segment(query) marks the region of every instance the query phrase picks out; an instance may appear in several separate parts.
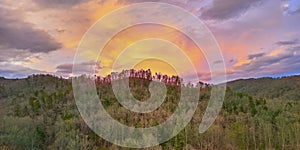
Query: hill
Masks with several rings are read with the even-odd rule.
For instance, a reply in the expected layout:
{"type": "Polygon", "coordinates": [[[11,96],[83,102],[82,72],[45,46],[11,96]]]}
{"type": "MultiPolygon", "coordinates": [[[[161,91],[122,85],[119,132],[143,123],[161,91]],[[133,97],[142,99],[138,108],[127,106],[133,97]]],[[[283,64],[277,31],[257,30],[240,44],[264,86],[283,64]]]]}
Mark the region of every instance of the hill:
{"type": "MultiPolygon", "coordinates": [[[[293,77],[279,78],[275,79],[269,78],[239,80],[228,83],[228,87],[223,107],[218,117],[212,126],[204,134],[200,134],[198,128],[209,99],[211,86],[208,85],[202,88],[198,106],[193,118],[186,128],[169,141],[152,148],[153,149],[299,149],[300,137],[298,133],[300,132],[300,98],[298,94],[299,90],[299,76],[291,76],[293,77]]],[[[73,97],[71,80],[56,77],[49,75],[34,75],[24,79],[10,79],[0,78],[0,149],[127,149],[112,144],[99,137],[85,124],[78,111],[73,97]]],[[[159,109],[147,114],[143,114],[132,112],[120,105],[114,95],[110,84],[105,82],[98,83],[96,79],[98,95],[102,98],[101,102],[109,114],[115,119],[128,126],[137,127],[148,127],[156,125],[163,122],[172,115],[178,104],[180,97],[180,87],[168,81],[166,99],[159,109]]],[[[149,99],[149,94],[148,87],[150,82],[149,78],[135,78],[130,78],[130,89],[134,97],[142,101],[149,99]]]]}
{"type": "Polygon", "coordinates": [[[298,76],[283,77],[279,78],[272,78],[244,79],[233,81],[228,83],[228,85],[232,90],[236,91],[250,94],[255,96],[260,97],[271,99],[280,99],[285,100],[283,99],[290,100],[299,100],[300,98],[300,75],[296,75],[298,76]]]}

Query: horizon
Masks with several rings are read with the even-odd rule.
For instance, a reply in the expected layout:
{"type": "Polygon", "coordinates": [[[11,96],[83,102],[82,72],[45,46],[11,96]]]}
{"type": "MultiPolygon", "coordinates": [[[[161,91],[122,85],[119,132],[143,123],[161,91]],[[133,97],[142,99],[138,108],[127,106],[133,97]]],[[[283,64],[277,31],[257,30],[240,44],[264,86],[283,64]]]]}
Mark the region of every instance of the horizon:
{"type": "MultiPolygon", "coordinates": [[[[107,76],[101,76],[94,74],[96,75],[83,74],[75,76],[71,76],[65,77],[54,74],[43,73],[37,74],[32,74],[24,77],[16,78],[9,78],[2,76],[0,76],[0,78],[3,78],[9,80],[13,80],[26,79],[33,76],[45,75],[49,75],[54,77],[57,78],[62,78],[67,80],[71,79],[75,77],[86,76],[95,77],[107,77],[108,75],[112,75],[110,74],[115,72],[112,72],[111,73],[106,75],[107,76]]],[[[228,83],[241,80],[259,79],[269,78],[276,79],[287,78],[291,77],[300,76],[300,72],[299,74],[293,74],[277,76],[265,76],[242,78],[238,78],[230,80],[227,80],[226,84],[227,83],[228,83]]],[[[211,83],[199,80],[198,82],[208,83],[209,84],[214,84],[212,83],[211,83]]],[[[184,81],[184,83],[188,83],[190,81],[184,81]]],[[[190,82],[193,84],[198,83],[196,82],[190,82]]],[[[160,73],[163,75],[167,75],[168,74],[160,73]]],[[[168,75],[168,77],[172,76],[173,75],[168,75]]],[[[220,83],[218,84],[222,84],[224,83],[220,83]]],[[[120,73],[118,72],[116,72],[116,73],[120,73]]],[[[158,72],[153,72],[156,73],[158,72]]]]}

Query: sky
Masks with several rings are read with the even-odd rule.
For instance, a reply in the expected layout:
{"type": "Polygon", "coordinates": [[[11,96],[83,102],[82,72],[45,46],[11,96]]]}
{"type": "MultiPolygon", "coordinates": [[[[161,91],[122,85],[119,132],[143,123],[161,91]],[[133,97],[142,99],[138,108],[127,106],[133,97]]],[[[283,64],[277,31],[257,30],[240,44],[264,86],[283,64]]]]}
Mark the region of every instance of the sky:
{"type": "MultiPolygon", "coordinates": [[[[202,20],[213,34],[221,49],[226,67],[228,80],[269,76],[276,77],[300,74],[300,0],[226,0],[226,4],[221,0],[100,0],[19,0],[18,2],[9,0],[0,0],[0,76],[8,78],[22,78],[32,74],[52,74],[65,77],[72,76],[72,65],[74,56],[82,38],[86,31],[99,19],[112,11],[134,3],[145,2],[161,2],[176,5],[190,12],[202,20]]],[[[167,74],[174,74],[174,68],[167,62],[152,59],[142,60],[138,58],[157,53],[169,56],[170,60],[181,64],[183,71],[187,77],[189,72],[184,70],[186,65],[175,56],[168,52],[173,49],[165,46],[169,42],[162,42],[158,44],[151,44],[151,41],[135,42],[144,38],[156,37],[169,41],[182,49],[196,68],[200,80],[210,82],[210,72],[207,62],[199,49],[186,37],[176,30],[162,26],[147,24],[128,28],[120,33],[107,44],[96,66],[97,74],[104,76],[110,72],[125,69],[129,69],[127,64],[141,60],[137,64],[131,67],[138,69],[147,68],[167,74]],[[129,50],[125,53],[121,53],[124,48],[129,50]],[[119,56],[123,56],[120,60],[115,61],[119,56]],[[114,65],[118,70],[110,69],[114,65]]],[[[95,68],[95,62],[87,61],[76,64],[82,68],[83,73],[87,70],[95,68]]],[[[88,58],[99,57],[87,53],[84,57],[88,58]]],[[[157,12],[160,17],[167,14],[157,12]]]]}

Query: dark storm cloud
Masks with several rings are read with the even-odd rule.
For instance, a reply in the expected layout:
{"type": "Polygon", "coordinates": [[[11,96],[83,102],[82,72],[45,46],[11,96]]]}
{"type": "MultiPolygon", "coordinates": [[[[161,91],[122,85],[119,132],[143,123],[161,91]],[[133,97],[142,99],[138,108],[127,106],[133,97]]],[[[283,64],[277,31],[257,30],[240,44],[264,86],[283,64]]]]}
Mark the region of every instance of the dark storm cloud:
{"type": "Polygon", "coordinates": [[[211,20],[224,20],[239,17],[243,15],[247,10],[256,5],[261,3],[263,1],[261,0],[225,0],[227,1],[221,0],[214,0],[212,6],[209,8],[204,10],[201,15],[201,18],[211,20]]]}
{"type": "Polygon", "coordinates": [[[297,39],[293,39],[295,40],[285,41],[279,41],[274,44],[281,46],[288,45],[292,45],[299,44],[299,40],[297,39]]]}
{"type": "Polygon", "coordinates": [[[79,4],[90,0],[34,0],[35,3],[42,7],[47,8],[63,8],[72,7],[79,4]]]}
{"type": "Polygon", "coordinates": [[[20,49],[28,51],[34,53],[45,53],[56,50],[60,48],[61,48],[61,44],[54,40],[49,34],[42,30],[36,29],[32,26],[34,25],[22,21],[20,17],[16,16],[15,12],[13,12],[10,10],[1,9],[0,12],[0,45],[2,48],[11,49],[20,49]]]}
{"type": "MultiPolygon", "coordinates": [[[[77,69],[76,72],[82,74],[87,74],[95,69],[95,73],[98,73],[98,70],[102,68],[99,64],[98,62],[96,66],[96,63],[93,61],[87,61],[89,62],[84,62],[77,64],[75,64],[77,69]]],[[[71,74],[73,70],[73,64],[62,64],[56,67],[56,69],[57,71],[55,72],[60,73],[67,74],[71,74]]]]}
{"type": "Polygon", "coordinates": [[[252,59],[264,56],[266,54],[264,53],[257,53],[259,54],[254,54],[248,55],[248,59],[252,59]]]}

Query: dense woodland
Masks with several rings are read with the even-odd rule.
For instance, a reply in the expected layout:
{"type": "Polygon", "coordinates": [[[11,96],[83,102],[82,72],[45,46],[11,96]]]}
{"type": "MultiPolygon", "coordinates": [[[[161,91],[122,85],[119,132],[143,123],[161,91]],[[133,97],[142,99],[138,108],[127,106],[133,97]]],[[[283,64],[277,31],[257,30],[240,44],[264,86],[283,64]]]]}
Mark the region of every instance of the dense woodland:
{"type": "MultiPolygon", "coordinates": [[[[200,134],[198,128],[209,98],[210,94],[211,85],[207,85],[201,88],[201,93],[198,107],[191,122],[178,135],[167,142],[157,146],[148,149],[296,149],[300,149],[300,76],[291,76],[293,77],[275,78],[268,78],[239,80],[228,83],[228,87],[226,93],[226,98],[219,116],[212,126],[205,133],[200,134]]],[[[116,146],[98,137],[85,123],[82,119],[77,109],[73,96],[71,79],[65,79],[56,77],[49,75],[34,75],[24,79],[10,79],[0,78],[0,149],[118,149],[129,149],[116,146]]],[[[98,93],[103,100],[101,101],[105,108],[111,115],[120,122],[129,126],[140,127],[148,127],[158,124],[168,118],[176,108],[179,98],[180,87],[172,85],[167,85],[167,96],[162,106],[154,112],[149,114],[140,114],[131,112],[120,105],[116,99],[109,83],[97,84],[98,93]]],[[[133,95],[140,100],[146,100],[149,96],[148,86],[150,82],[150,79],[130,78],[130,88],[133,95]]]]}

